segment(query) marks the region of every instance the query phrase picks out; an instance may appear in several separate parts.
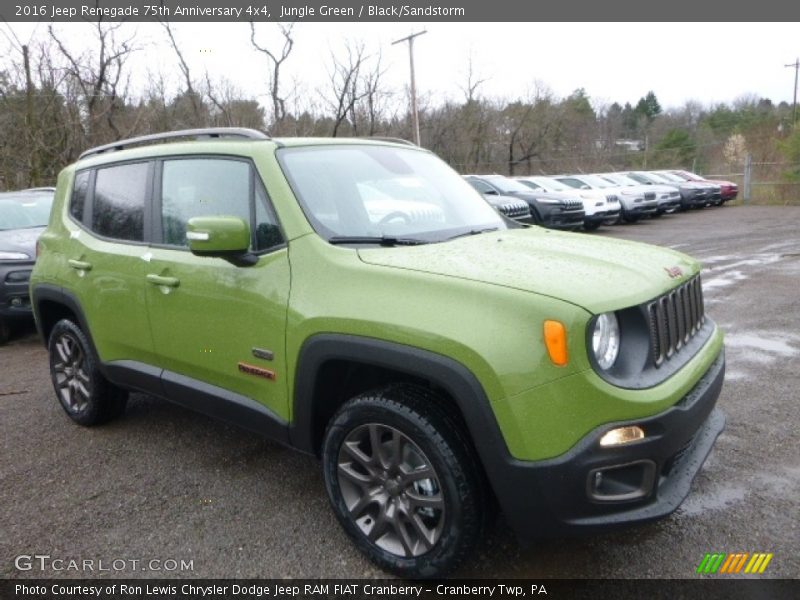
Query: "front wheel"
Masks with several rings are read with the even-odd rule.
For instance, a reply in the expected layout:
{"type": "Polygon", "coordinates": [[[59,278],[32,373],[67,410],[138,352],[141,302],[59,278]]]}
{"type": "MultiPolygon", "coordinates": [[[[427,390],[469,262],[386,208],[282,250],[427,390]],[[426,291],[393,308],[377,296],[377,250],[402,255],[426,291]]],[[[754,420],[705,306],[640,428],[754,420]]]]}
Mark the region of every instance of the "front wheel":
{"type": "Polygon", "coordinates": [[[589,232],[597,230],[600,227],[601,223],[600,221],[590,221],[586,222],[585,220],[583,227],[585,231],[589,232]]]}
{"type": "Polygon", "coordinates": [[[382,568],[401,576],[415,578],[440,576],[451,570],[472,553],[483,534],[486,490],[481,469],[470,445],[460,427],[441,406],[441,399],[419,387],[394,385],[355,397],[341,407],[328,426],[323,445],[323,464],[326,487],[334,512],[347,533],[363,553],[382,568]]]}
{"type": "Polygon", "coordinates": [[[104,423],[119,415],[124,411],[128,394],[107,381],[99,371],[97,358],[87,337],[80,327],[70,320],[64,319],[56,323],[50,334],[48,344],[51,378],[57,397],[68,416],[77,423],[88,426],[104,423]]]}

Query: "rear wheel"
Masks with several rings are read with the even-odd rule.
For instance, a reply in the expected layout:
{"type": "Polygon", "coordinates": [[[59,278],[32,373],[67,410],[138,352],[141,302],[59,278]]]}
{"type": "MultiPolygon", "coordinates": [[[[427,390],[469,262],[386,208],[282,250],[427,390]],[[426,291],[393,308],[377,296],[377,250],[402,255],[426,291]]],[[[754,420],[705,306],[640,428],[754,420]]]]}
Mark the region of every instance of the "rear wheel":
{"type": "Polygon", "coordinates": [[[434,577],[444,575],[472,553],[483,532],[486,512],[485,487],[481,469],[470,445],[460,427],[440,406],[441,399],[419,387],[394,385],[355,397],[343,405],[329,424],[323,444],[323,466],[326,486],[334,512],[345,530],[361,551],[382,568],[404,577],[434,577]]]}
{"type": "Polygon", "coordinates": [[[56,394],[64,410],[71,419],[79,424],[89,426],[104,423],[120,415],[124,410],[127,399],[127,393],[106,380],[99,371],[98,363],[89,340],[79,326],[70,320],[64,319],[56,323],[51,332],[48,343],[51,377],[56,394]]]}

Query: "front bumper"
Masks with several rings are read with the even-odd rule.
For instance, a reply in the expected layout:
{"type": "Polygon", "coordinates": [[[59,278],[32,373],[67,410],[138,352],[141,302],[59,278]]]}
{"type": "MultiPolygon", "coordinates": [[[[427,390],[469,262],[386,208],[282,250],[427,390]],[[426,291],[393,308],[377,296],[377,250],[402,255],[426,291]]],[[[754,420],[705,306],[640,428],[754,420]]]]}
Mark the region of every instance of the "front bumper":
{"type": "Polygon", "coordinates": [[[531,462],[508,458],[501,465],[502,477],[493,477],[495,492],[509,522],[521,541],[542,537],[595,531],[658,519],[673,512],[689,493],[691,484],[724,426],[725,416],[714,406],[722,388],[725,369],[724,354],[720,354],[690,392],[673,406],[655,416],[624,422],[606,424],[593,430],[565,454],[553,459],[531,462]],[[600,447],[599,440],[607,431],[627,425],[636,425],[644,429],[647,437],[636,442],[614,447],[600,447]]]}
{"type": "Polygon", "coordinates": [[[586,214],[584,218],[584,223],[593,224],[591,223],[611,224],[615,222],[619,219],[620,211],[619,207],[613,209],[603,210],[590,214],[586,214]]]}
{"type": "Polygon", "coordinates": [[[0,264],[0,318],[8,319],[19,318],[32,318],[32,313],[29,292],[29,284],[30,274],[33,268],[33,263],[23,262],[21,263],[6,263],[0,264]]]}
{"type": "Polygon", "coordinates": [[[585,213],[582,207],[575,209],[565,208],[561,205],[551,205],[542,203],[538,203],[536,207],[542,220],[542,225],[549,228],[557,228],[572,229],[581,227],[584,221],[585,213]]]}

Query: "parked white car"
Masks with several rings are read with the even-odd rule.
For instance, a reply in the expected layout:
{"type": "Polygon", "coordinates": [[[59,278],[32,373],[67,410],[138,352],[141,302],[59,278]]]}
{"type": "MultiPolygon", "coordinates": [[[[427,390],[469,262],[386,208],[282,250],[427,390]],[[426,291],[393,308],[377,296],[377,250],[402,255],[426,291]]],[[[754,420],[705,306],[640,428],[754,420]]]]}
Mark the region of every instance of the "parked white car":
{"type": "Polygon", "coordinates": [[[653,216],[660,216],[665,213],[672,213],[680,208],[681,198],[680,190],[677,186],[661,185],[646,185],[641,183],[622,173],[600,173],[599,176],[616,185],[634,187],[642,189],[647,197],[647,192],[655,193],[658,204],[658,208],[656,212],[653,216]]]}

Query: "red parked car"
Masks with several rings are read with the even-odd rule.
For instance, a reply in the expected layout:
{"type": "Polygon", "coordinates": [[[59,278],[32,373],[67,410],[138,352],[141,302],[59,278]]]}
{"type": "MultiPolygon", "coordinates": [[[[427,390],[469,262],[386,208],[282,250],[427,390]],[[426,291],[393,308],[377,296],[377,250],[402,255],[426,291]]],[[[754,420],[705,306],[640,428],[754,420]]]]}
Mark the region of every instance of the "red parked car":
{"type": "Polygon", "coordinates": [[[689,181],[710,182],[720,186],[721,190],[721,200],[720,204],[727,201],[734,200],[738,194],[738,185],[732,182],[723,180],[717,180],[707,179],[701,176],[691,172],[682,170],[673,170],[668,172],[670,172],[689,181]]]}

